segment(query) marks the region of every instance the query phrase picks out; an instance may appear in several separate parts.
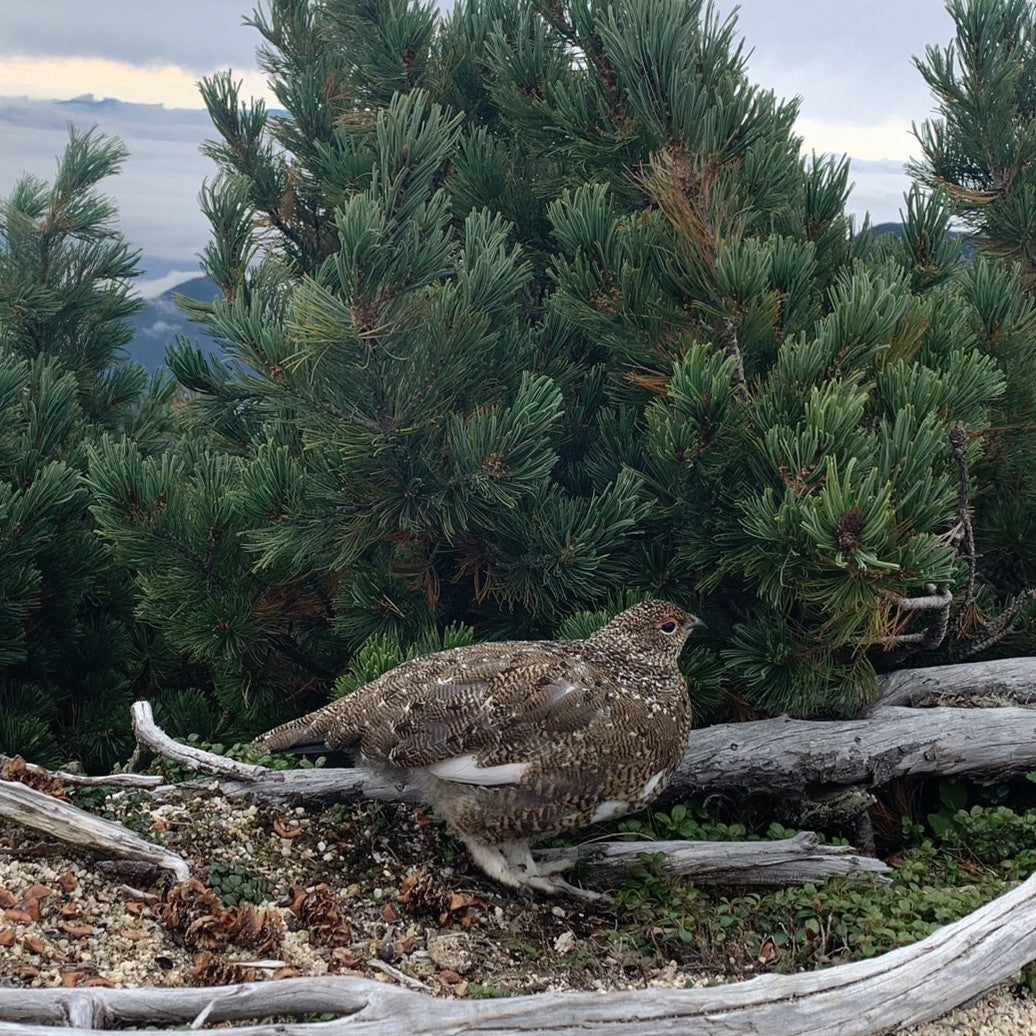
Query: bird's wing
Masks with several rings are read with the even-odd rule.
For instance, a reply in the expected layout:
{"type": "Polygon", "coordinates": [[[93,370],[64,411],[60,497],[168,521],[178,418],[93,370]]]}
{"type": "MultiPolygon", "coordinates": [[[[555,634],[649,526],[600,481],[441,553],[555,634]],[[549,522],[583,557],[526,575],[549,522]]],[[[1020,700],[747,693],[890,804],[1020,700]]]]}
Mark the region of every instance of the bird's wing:
{"type": "Polygon", "coordinates": [[[618,691],[613,681],[591,664],[559,653],[548,658],[540,651],[526,657],[460,658],[456,665],[446,665],[419,683],[386,690],[381,707],[368,720],[361,747],[363,755],[405,769],[423,768],[445,781],[486,786],[517,783],[525,771],[549,746],[607,719],[618,691]]]}

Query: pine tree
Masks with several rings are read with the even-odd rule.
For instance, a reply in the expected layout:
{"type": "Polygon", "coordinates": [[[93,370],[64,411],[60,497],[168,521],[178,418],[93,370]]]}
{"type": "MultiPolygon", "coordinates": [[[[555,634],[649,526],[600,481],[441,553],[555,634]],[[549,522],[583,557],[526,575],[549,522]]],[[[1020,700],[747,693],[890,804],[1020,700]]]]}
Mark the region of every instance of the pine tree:
{"type": "Polygon", "coordinates": [[[875,668],[908,650],[950,648],[976,635],[983,621],[957,622],[955,595],[973,615],[977,591],[965,534],[977,468],[1006,378],[994,354],[993,301],[1007,304],[1021,338],[1031,325],[1012,278],[989,263],[969,268],[944,240],[950,214],[939,198],[911,194],[904,239],[874,243],[847,218],[848,164],[800,154],[793,104],[749,83],[735,25],[696,0],[464,0],[440,21],[431,5],[393,0],[277,0],[251,20],[265,42],[259,54],[284,112],[242,101],[229,75],[214,76],[202,89],[220,139],[208,147],[222,171],[202,196],[214,232],[204,260],[224,299],[190,309],[226,345],[226,361],[210,361],[184,341],[169,356],[178,379],[193,393],[191,438],[161,458],[111,443],[94,455],[100,522],[124,563],[140,571],[141,611],[193,664],[209,667],[218,704],[246,730],[299,710],[352,664],[340,692],[416,648],[452,637],[579,633],[638,596],[664,594],[706,616],[713,641],[690,657],[699,715],[852,712],[875,691],[875,668]]]}
{"type": "Polygon", "coordinates": [[[55,762],[77,757],[92,766],[105,766],[122,757],[131,741],[127,712],[139,652],[134,643],[131,584],[127,573],[113,565],[94,530],[85,475],[87,447],[105,436],[132,436],[148,451],[163,440],[171,385],[148,385],[146,371],[119,358],[132,333],[126,320],[140,305],[129,293],[138,258],[114,226],[114,206],[95,190],[101,180],[117,171],[126,154],[120,143],[95,133],[73,131],[52,184],[26,176],[0,208],[0,750],[55,762]]]}
{"type": "MultiPolygon", "coordinates": [[[[995,632],[1033,596],[1026,592],[1036,584],[1036,387],[1032,374],[1033,343],[1036,338],[1036,124],[1036,9],[1025,0],[952,0],[946,5],[955,25],[955,38],[945,46],[931,45],[916,63],[935,99],[935,115],[915,129],[924,157],[911,168],[918,181],[943,195],[983,255],[1001,261],[1003,269],[994,274],[989,264],[972,268],[965,280],[977,320],[976,331],[1007,377],[1005,394],[990,414],[996,432],[987,438],[989,448],[976,476],[975,531],[982,553],[981,583],[1016,602],[993,627],[995,632]]],[[[982,617],[980,612],[961,617],[968,623],[982,617]]],[[[1026,643],[1032,645],[1032,616],[1026,643]]]]}
{"type": "Polygon", "coordinates": [[[946,192],[956,213],[976,236],[982,249],[999,257],[1020,262],[1028,289],[1036,289],[1036,10],[1028,0],[949,0],[946,7],[955,24],[955,38],[946,46],[930,45],[916,64],[936,99],[936,115],[915,128],[924,158],[913,166],[913,174],[922,182],[946,192]]]}

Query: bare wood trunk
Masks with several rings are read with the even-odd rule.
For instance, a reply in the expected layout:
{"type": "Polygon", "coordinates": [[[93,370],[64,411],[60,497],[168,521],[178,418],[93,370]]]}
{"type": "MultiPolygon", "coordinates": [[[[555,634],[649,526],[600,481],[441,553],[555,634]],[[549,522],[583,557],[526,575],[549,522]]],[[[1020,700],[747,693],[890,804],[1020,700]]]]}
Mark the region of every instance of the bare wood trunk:
{"type": "MultiPolygon", "coordinates": [[[[749,794],[769,797],[818,793],[837,788],[873,788],[905,775],[967,775],[992,778],[1036,769],[1036,710],[1013,707],[915,709],[884,705],[863,719],[838,721],[795,720],[787,717],[710,727],[692,731],[687,752],[666,793],[667,798],[690,795],[749,794]]],[[[382,780],[357,767],[278,771],[255,767],[255,775],[229,777],[219,780],[221,793],[269,804],[293,804],[306,801],[352,801],[365,798],[416,802],[414,788],[382,780]]],[[[150,792],[155,798],[166,799],[195,794],[208,785],[204,781],[157,788],[150,792]]],[[[194,768],[212,773],[226,760],[192,748],[194,768]]]]}
{"type": "Polygon", "coordinates": [[[894,705],[907,706],[950,704],[968,701],[977,704],[1036,704],[1036,657],[1021,657],[982,662],[968,663],[894,671],[879,678],[883,690],[876,706],[894,705]]]}
{"type": "Polygon", "coordinates": [[[845,1036],[868,1036],[934,1019],[1004,981],[1036,956],[1036,875],[1017,888],[922,941],[876,958],[817,971],[791,975],[768,974],[745,982],[696,990],[663,989],[611,992],[545,994],[487,1001],[438,999],[364,979],[326,977],[208,988],[129,990],[118,989],[32,990],[0,989],[0,1019],[23,1023],[18,1036],[86,1036],[96,1030],[84,1026],[188,1025],[197,1019],[200,1033],[223,1031],[200,1026],[271,1016],[326,1012],[338,1015],[338,1021],[313,1024],[291,1022],[234,1028],[238,1036],[395,1036],[402,1031],[437,1036],[460,1032],[498,1036],[502,1032],[540,1036],[584,1036],[589,1032],[621,1032],[630,1036],[678,1033],[688,1036],[808,1036],[827,1031],[845,1036]]]}
{"type": "Polygon", "coordinates": [[[230,798],[243,798],[260,804],[289,806],[306,803],[328,803],[358,801],[368,799],[382,801],[417,802],[421,801],[415,789],[406,784],[388,782],[362,768],[321,768],[280,771],[261,769],[255,778],[241,779],[197,780],[174,785],[161,785],[148,794],[157,801],[174,801],[192,797],[214,786],[220,793],[230,798]]]}
{"type": "Polygon", "coordinates": [[[150,704],[145,701],[136,701],[131,707],[131,720],[138,745],[175,762],[186,769],[194,771],[199,770],[226,778],[250,780],[260,776],[266,771],[264,767],[243,763],[177,742],[163,731],[155,722],[150,704]]]}
{"type": "MultiPolygon", "coordinates": [[[[961,775],[995,779],[1036,769],[1036,708],[910,708],[882,705],[861,719],[838,721],[797,720],[786,717],[735,724],[723,724],[692,731],[685,757],[666,793],[667,798],[691,795],[713,795],[814,798],[844,789],[876,788],[895,778],[910,775],[961,775]]],[[[304,801],[346,801],[368,798],[415,802],[415,790],[404,783],[392,783],[355,768],[276,771],[237,763],[175,742],[156,726],[147,703],[137,702],[132,710],[137,737],[154,749],[195,769],[220,776],[222,793],[268,804],[291,804],[304,801]]],[[[156,788],[150,793],[160,799],[197,793],[204,783],[156,788]]]]}
{"type": "Polygon", "coordinates": [[[171,870],[178,881],[186,881],[190,876],[190,869],[186,861],[176,853],[144,840],[124,826],[107,821],[20,783],[0,780],[0,817],[90,850],[124,859],[142,861],[156,867],[171,870]]]}
{"type": "Polygon", "coordinates": [[[816,721],[781,718],[709,727],[691,733],[687,751],[666,795],[713,794],[776,796],[807,794],[837,786],[878,787],[897,777],[912,775],[961,775],[995,778],[1036,769],[1036,710],[1013,707],[914,709],[884,705],[860,720],[816,721]]]}
{"type": "MultiPolygon", "coordinates": [[[[83,787],[117,787],[135,789],[154,788],[162,785],[162,778],[158,776],[130,773],[116,773],[105,775],[89,775],[58,770],[49,770],[42,766],[18,759],[18,763],[31,773],[58,780],[64,784],[83,787]]],[[[12,762],[17,758],[0,754],[0,764],[12,762]]]]}
{"type": "Polygon", "coordinates": [[[667,872],[691,878],[695,884],[717,884],[727,886],[789,885],[823,881],[837,875],[889,874],[891,869],[880,860],[858,854],[852,847],[820,845],[815,832],[801,832],[793,837],[774,841],[738,842],[715,842],[682,840],[647,842],[587,842],[573,850],[551,849],[535,852],[537,859],[552,860],[567,857],[593,861],[599,870],[625,872],[637,864],[644,855],[660,856],[663,867],[667,872]]]}

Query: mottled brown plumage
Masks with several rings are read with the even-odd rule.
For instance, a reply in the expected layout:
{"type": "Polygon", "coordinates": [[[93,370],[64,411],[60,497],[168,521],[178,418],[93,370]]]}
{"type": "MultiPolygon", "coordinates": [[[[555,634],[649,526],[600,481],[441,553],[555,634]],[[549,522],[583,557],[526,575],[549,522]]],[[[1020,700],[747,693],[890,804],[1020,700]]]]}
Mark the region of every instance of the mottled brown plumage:
{"type": "Polygon", "coordinates": [[[270,752],[313,746],[352,750],[359,765],[414,784],[468,847],[475,861],[490,875],[508,886],[580,892],[532,860],[528,842],[643,808],[669,782],[685,750],[691,720],[687,689],[676,662],[689,633],[703,623],[670,603],[653,600],[626,610],[586,641],[489,642],[430,655],[404,663],[345,698],[267,733],[260,743],[270,752]]]}

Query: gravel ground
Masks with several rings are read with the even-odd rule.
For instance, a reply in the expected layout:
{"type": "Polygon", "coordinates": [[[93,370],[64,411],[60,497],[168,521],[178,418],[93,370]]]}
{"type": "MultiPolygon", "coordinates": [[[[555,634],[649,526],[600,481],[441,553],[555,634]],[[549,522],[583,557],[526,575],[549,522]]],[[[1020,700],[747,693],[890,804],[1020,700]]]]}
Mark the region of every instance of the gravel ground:
{"type": "MultiPolygon", "coordinates": [[[[0,831],[0,984],[19,987],[182,986],[331,973],[359,975],[419,989],[444,998],[548,991],[691,987],[731,978],[663,960],[647,968],[642,955],[613,938],[615,923],[607,908],[516,897],[482,878],[424,814],[402,807],[370,804],[348,808],[262,810],[225,799],[215,791],[157,807],[136,793],[94,794],[79,803],[183,854],[203,880],[170,890],[167,880],[129,864],[103,864],[24,830],[0,831]]],[[[924,1036],[1035,1036],[1036,1002],[1006,986],[941,1020],[908,1031],[924,1036]]]]}
{"type": "Polygon", "coordinates": [[[1036,1001],[1007,987],[998,987],[974,1004],[954,1011],[935,1021],[901,1031],[920,1036],[1033,1036],[1036,1032],[1036,1001]]]}

